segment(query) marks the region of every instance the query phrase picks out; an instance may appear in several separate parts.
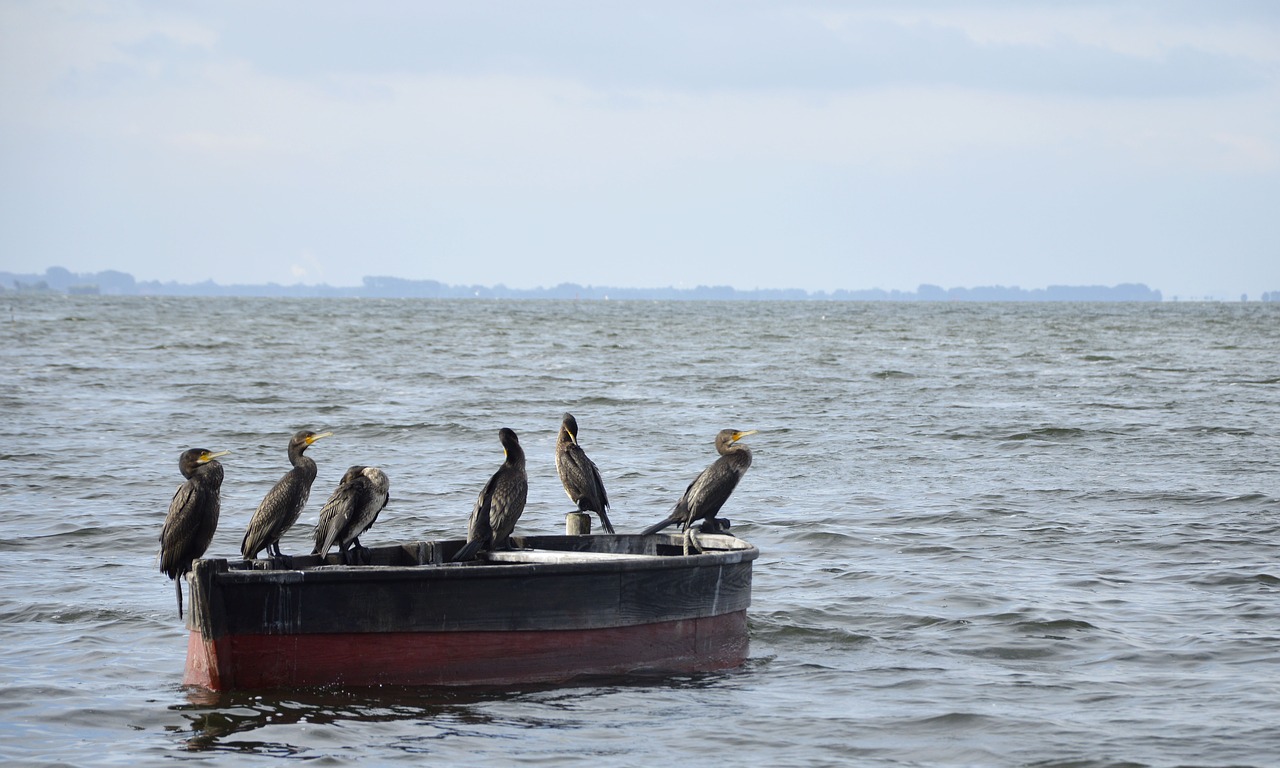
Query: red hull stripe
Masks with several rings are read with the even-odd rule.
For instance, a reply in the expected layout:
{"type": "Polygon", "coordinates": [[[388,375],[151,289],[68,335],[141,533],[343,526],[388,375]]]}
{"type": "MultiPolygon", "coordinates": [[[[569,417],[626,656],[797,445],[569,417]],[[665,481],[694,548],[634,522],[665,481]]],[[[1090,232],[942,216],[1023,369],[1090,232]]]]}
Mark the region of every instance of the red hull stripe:
{"type": "Polygon", "coordinates": [[[728,668],[741,664],[749,652],[745,610],[718,616],[605,629],[516,631],[365,633],[226,636],[206,642],[197,630],[190,633],[184,683],[216,690],[343,685],[470,685],[554,682],[578,676],[638,672],[686,672],[728,668]]]}

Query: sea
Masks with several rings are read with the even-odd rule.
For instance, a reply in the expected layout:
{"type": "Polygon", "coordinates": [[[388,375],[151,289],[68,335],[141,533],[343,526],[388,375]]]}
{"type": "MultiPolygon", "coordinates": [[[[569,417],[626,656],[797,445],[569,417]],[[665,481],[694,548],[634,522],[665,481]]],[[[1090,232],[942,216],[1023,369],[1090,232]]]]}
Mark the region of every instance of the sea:
{"type": "Polygon", "coordinates": [[[1280,764],[1280,303],[1037,303],[274,299],[8,295],[0,298],[0,762],[9,765],[411,765],[656,766],[1270,766],[1280,764]],[[552,463],[556,430],[566,410],[578,419],[581,444],[602,470],[619,532],[636,532],[664,516],[692,478],[715,458],[713,439],[720,428],[752,429],[753,465],[723,510],[735,534],[759,547],[749,612],[750,658],[739,669],[694,675],[607,678],[501,689],[340,688],[212,693],[182,686],[187,637],[170,581],[158,570],[157,541],[186,447],[226,450],[221,521],[208,556],[235,558],[251,513],[287,467],[286,441],[299,428],[334,432],[308,450],[320,469],[307,511],[281,543],[285,553],[308,552],[319,508],[349,464],[376,464],[391,477],[391,502],[362,543],[463,537],[474,497],[503,459],[498,429],[514,428],[528,454],[529,500],[518,533],[558,534],[570,509],[552,463]]]}

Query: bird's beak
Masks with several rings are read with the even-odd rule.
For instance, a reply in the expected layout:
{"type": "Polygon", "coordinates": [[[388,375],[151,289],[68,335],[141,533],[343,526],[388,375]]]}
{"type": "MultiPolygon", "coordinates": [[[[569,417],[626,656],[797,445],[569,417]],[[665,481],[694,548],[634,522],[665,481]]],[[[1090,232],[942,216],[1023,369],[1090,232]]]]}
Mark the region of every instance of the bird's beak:
{"type": "Polygon", "coordinates": [[[206,463],[214,459],[232,453],[228,450],[222,450],[224,451],[212,452],[213,453],[207,452],[202,455],[199,460],[200,463],[206,463]]]}
{"type": "Polygon", "coordinates": [[[733,441],[735,442],[744,437],[755,434],[759,431],[757,430],[748,430],[750,431],[736,432],[733,437],[733,441]]]}
{"type": "Polygon", "coordinates": [[[310,445],[319,440],[325,437],[332,436],[333,432],[325,432],[309,436],[311,437],[306,438],[306,443],[310,445]]]}

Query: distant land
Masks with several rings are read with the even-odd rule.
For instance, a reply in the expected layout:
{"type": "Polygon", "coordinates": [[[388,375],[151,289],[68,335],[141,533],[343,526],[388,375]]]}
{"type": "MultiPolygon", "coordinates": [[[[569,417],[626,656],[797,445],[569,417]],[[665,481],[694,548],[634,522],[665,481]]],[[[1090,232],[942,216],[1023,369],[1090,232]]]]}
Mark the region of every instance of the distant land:
{"type": "MultiPolygon", "coordinates": [[[[324,285],[222,285],[209,281],[191,284],[137,280],[130,274],[113,270],[94,273],[73,273],[63,267],[51,267],[43,274],[22,274],[0,271],[0,295],[47,293],[78,295],[143,296],[332,297],[400,298],[578,299],[589,300],[779,300],[924,301],[1007,301],[1162,302],[1162,293],[1138,282],[1107,286],[1052,286],[1042,289],[997,286],[944,288],[923,283],[914,291],[871,289],[808,292],[800,289],[737,289],[727,286],[699,286],[695,288],[627,288],[592,286],[564,283],[549,288],[515,289],[502,286],[448,285],[432,280],[415,280],[382,276],[364,277],[361,286],[339,287],[324,285]]],[[[1280,290],[1262,294],[1262,301],[1280,301],[1280,290]]]]}

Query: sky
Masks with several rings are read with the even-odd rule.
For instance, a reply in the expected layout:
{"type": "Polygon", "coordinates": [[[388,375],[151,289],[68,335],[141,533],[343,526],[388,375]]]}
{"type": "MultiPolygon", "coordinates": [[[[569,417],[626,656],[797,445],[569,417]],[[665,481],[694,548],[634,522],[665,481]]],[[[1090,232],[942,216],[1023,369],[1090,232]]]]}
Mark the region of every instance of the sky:
{"type": "Polygon", "coordinates": [[[1169,296],[1234,298],[1280,290],[1280,2],[1235,0],[769,2],[484,0],[446,2],[0,0],[0,269],[17,272],[123,270],[144,281],[358,285],[366,274],[527,289],[557,285],[912,290],[924,283],[947,287],[1147,284],[1169,296]]]}

